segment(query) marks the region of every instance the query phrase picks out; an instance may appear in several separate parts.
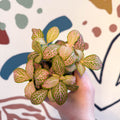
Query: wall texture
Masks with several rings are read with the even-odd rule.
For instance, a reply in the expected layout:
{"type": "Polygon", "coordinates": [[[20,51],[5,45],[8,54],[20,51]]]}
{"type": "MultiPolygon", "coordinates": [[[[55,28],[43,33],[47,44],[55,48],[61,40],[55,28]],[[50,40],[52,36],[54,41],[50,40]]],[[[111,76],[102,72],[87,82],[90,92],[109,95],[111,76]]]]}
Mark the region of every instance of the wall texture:
{"type": "Polygon", "coordinates": [[[24,68],[27,60],[27,55],[32,51],[31,46],[32,41],[31,38],[32,33],[31,28],[40,28],[46,36],[46,31],[53,26],[58,26],[61,32],[58,38],[66,41],[67,35],[70,30],[75,29],[79,30],[83,36],[84,40],[88,46],[87,47],[88,50],[85,51],[85,56],[93,53],[97,54],[101,59],[103,63],[102,69],[96,72],[91,71],[87,69],[87,70],[91,77],[91,81],[95,88],[95,116],[97,120],[120,120],[120,84],[119,86],[120,80],[120,23],[120,1],[118,0],[113,1],[111,0],[62,0],[58,1],[54,0],[16,0],[0,0],[0,120],[7,120],[8,118],[11,120],[15,119],[22,120],[60,120],[59,112],[51,106],[45,102],[43,104],[36,106],[31,104],[29,100],[24,97],[24,88],[27,83],[23,83],[19,84],[15,83],[13,77],[13,70],[18,67],[24,68]]]}

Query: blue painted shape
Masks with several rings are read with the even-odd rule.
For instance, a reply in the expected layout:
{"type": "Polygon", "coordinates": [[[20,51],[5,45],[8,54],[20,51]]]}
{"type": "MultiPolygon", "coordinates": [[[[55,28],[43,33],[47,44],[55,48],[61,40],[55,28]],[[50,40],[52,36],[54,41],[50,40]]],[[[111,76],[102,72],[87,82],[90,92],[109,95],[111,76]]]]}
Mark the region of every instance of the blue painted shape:
{"type": "Polygon", "coordinates": [[[6,80],[8,79],[10,75],[14,70],[15,69],[19,66],[26,63],[27,61],[27,57],[29,53],[28,51],[27,53],[23,53],[13,56],[5,62],[2,68],[1,73],[1,77],[6,80]]]}
{"type": "Polygon", "coordinates": [[[45,41],[46,39],[47,32],[51,27],[56,26],[59,28],[60,32],[62,32],[72,27],[72,23],[66,16],[62,16],[60,17],[59,17],[55,19],[49,23],[48,24],[43,31],[45,37],[45,41]]]}
{"type": "MultiPolygon", "coordinates": [[[[0,74],[3,79],[6,80],[8,79],[10,75],[13,71],[13,70],[17,68],[21,65],[26,63],[27,61],[27,57],[29,53],[29,52],[27,53],[23,53],[13,56],[6,61],[3,66],[1,70],[1,73],[0,74]]],[[[48,24],[44,29],[43,32],[46,39],[47,30],[48,31],[51,27],[56,26],[59,28],[60,32],[62,32],[72,27],[72,23],[69,18],[65,17],[67,16],[62,16],[60,17],[59,17],[53,20],[49,23],[48,24]]]]}

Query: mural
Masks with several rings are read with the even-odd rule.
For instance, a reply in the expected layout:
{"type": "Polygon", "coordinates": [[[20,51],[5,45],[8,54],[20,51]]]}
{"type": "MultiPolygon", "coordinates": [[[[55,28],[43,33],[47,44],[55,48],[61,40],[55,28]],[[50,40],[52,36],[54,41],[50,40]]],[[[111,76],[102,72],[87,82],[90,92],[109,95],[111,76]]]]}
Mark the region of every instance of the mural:
{"type": "MultiPolygon", "coordinates": [[[[96,24],[91,25],[93,27],[89,27],[90,25],[91,23],[89,15],[80,21],[83,21],[76,24],[80,26],[81,26],[84,31],[84,35],[88,33],[83,29],[85,28],[89,29],[91,38],[90,39],[100,40],[99,38],[106,40],[108,34],[110,35],[111,34],[107,47],[102,43],[103,48],[106,48],[102,51],[101,55],[103,63],[103,65],[101,71],[97,72],[91,71],[93,70],[88,70],[93,79],[92,81],[95,86],[95,88],[98,93],[101,92],[101,97],[102,95],[102,91],[105,96],[105,94],[104,90],[110,89],[114,90],[111,92],[112,96],[111,98],[107,98],[108,101],[99,101],[99,96],[97,95],[96,94],[95,107],[96,112],[95,112],[97,120],[102,120],[102,119],[106,120],[109,118],[109,120],[119,120],[120,118],[119,112],[115,113],[117,115],[113,115],[113,117],[109,117],[108,113],[103,111],[111,111],[115,110],[119,111],[117,107],[113,108],[118,104],[120,104],[120,96],[118,95],[120,80],[120,72],[119,65],[118,61],[120,60],[119,52],[115,50],[120,50],[119,45],[120,47],[120,26],[119,28],[120,23],[118,20],[120,21],[120,4],[118,3],[113,5],[112,0],[90,0],[82,3],[85,4],[90,5],[91,9],[98,10],[99,13],[103,12],[107,13],[108,16],[114,16],[115,20],[110,22],[110,24],[104,27],[100,25],[104,23],[101,18],[101,23],[99,25],[95,19],[96,24]],[[116,82],[110,83],[113,85],[110,85],[108,81],[107,83],[107,87],[105,81],[106,77],[108,79],[112,78],[116,82]],[[108,76],[109,73],[112,73],[113,70],[115,74],[110,74],[112,75],[108,76]],[[99,92],[98,87],[102,86],[100,91],[99,92]],[[114,94],[118,96],[114,98],[113,100],[114,94]],[[105,30],[107,31],[106,37],[105,35],[105,30]],[[114,65],[115,61],[116,63],[114,67],[114,65]],[[111,76],[114,75],[114,77],[111,76]]],[[[46,120],[44,119],[51,120],[60,120],[60,118],[59,114],[55,115],[53,115],[53,113],[57,114],[55,110],[49,113],[48,110],[49,107],[44,103],[39,106],[35,106],[28,102],[30,101],[23,96],[16,96],[16,95],[3,98],[1,96],[3,96],[1,92],[0,95],[0,120],[8,120],[6,119],[14,120],[15,118],[19,120],[46,120]]],[[[11,14],[13,20],[16,28],[19,32],[22,31],[26,31],[27,33],[27,28],[31,23],[32,25],[32,17],[28,16],[33,15],[28,12],[30,9],[36,12],[33,16],[34,17],[38,15],[46,15],[47,13],[42,7],[42,5],[40,5],[34,9],[33,8],[37,4],[35,1],[31,0],[16,0],[15,3],[11,1],[7,0],[1,0],[0,3],[0,11],[3,18],[3,14],[8,15],[12,12],[14,4],[15,4],[20,7],[18,8],[20,12],[15,12],[15,15],[11,14]],[[21,13],[20,9],[24,9],[21,13]],[[26,13],[23,12],[25,9],[26,13]]],[[[0,67],[0,81],[6,81],[6,82],[10,81],[13,70],[18,67],[24,65],[27,61],[27,55],[28,55],[30,51],[23,51],[25,52],[18,50],[20,51],[16,53],[18,54],[13,54],[5,59],[4,58],[0,67]]],[[[74,19],[70,16],[71,14],[64,15],[66,14],[64,14],[60,16],[54,16],[54,20],[53,18],[48,20],[49,21],[44,24],[43,31],[43,32],[46,37],[47,30],[53,26],[55,26],[59,27],[61,35],[65,32],[74,27],[75,25],[74,19]]],[[[0,24],[0,53],[3,58],[3,50],[8,48],[12,44],[13,44],[12,38],[10,32],[7,31],[8,23],[8,22],[3,19],[1,19],[0,24]]],[[[91,42],[87,41],[86,45],[86,49],[91,49],[92,40],[91,42]]],[[[49,9],[53,12],[56,12],[53,10],[49,9]]]]}

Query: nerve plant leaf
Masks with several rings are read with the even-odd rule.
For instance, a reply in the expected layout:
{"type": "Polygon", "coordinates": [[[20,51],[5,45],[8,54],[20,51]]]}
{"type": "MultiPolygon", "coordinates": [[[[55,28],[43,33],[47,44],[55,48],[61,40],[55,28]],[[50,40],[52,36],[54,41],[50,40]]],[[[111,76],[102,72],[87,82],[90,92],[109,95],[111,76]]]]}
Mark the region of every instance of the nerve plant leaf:
{"type": "Polygon", "coordinates": [[[67,46],[63,45],[59,48],[59,55],[61,56],[63,60],[65,60],[71,55],[73,50],[72,47],[67,46]]]}
{"type": "Polygon", "coordinates": [[[40,44],[45,44],[44,36],[43,32],[39,29],[32,29],[33,34],[32,35],[32,40],[38,41],[40,44]]]}
{"type": "Polygon", "coordinates": [[[77,69],[80,74],[81,77],[84,73],[86,69],[85,70],[85,66],[84,66],[79,62],[80,63],[76,63],[76,65],[77,69]]]}
{"type": "Polygon", "coordinates": [[[27,81],[31,79],[27,74],[25,70],[21,68],[16,68],[14,71],[14,79],[16,83],[21,83],[27,81]]]}
{"type": "Polygon", "coordinates": [[[84,54],[81,50],[75,49],[75,53],[79,56],[79,62],[84,56],[84,54]]]}
{"type": "Polygon", "coordinates": [[[67,88],[65,84],[61,82],[60,82],[53,88],[52,89],[52,95],[58,105],[60,105],[64,104],[67,99],[68,94],[67,93],[67,88]]]}
{"type": "Polygon", "coordinates": [[[32,49],[36,52],[41,53],[42,51],[42,49],[40,43],[35,40],[33,40],[32,43],[32,49]]]}
{"type": "Polygon", "coordinates": [[[38,105],[36,104],[41,104],[43,102],[47,95],[48,91],[49,90],[41,89],[39,90],[34,92],[31,96],[31,101],[32,103],[38,105]]]}
{"type": "Polygon", "coordinates": [[[68,44],[71,46],[73,46],[76,41],[80,38],[80,34],[79,31],[75,30],[72,30],[72,31],[68,33],[67,40],[68,44]]]}
{"type": "Polygon", "coordinates": [[[54,43],[60,45],[65,45],[67,43],[62,40],[58,40],[54,43]]]}
{"type": "Polygon", "coordinates": [[[78,58],[73,51],[72,53],[64,62],[65,66],[69,66],[75,63],[78,58]]]}
{"type": "Polygon", "coordinates": [[[66,66],[65,68],[67,72],[72,72],[76,70],[76,66],[77,65],[73,64],[69,66],[66,66]]]}
{"type": "Polygon", "coordinates": [[[33,77],[34,68],[33,64],[33,60],[31,58],[26,64],[26,73],[30,76],[31,80],[33,77]]]}
{"type": "Polygon", "coordinates": [[[46,59],[47,60],[57,55],[58,53],[58,48],[61,46],[54,44],[49,45],[48,48],[47,46],[43,52],[43,59],[46,59]]]}
{"type": "Polygon", "coordinates": [[[45,69],[37,69],[35,72],[34,78],[35,76],[35,81],[36,85],[41,85],[45,80],[46,79],[47,79],[49,75],[49,71],[45,69]]]}
{"type": "Polygon", "coordinates": [[[79,50],[84,51],[85,47],[85,44],[81,35],[80,34],[80,38],[75,42],[74,47],[74,48],[79,50]]]}
{"type": "Polygon", "coordinates": [[[57,55],[53,58],[52,63],[52,68],[56,74],[61,75],[63,75],[65,72],[65,66],[63,60],[60,58],[61,57],[57,55]]]}
{"type": "Polygon", "coordinates": [[[34,63],[34,67],[36,71],[36,69],[41,69],[42,67],[40,64],[36,63],[34,63]]]}
{"type": "Polygon", "coordinates": [[[58,36],[59,35],[59,31],[58,27],[53,27],[49,29],[47,33],[47,43],[53,42],[58,36]]]}
{"type": "Polygon", "coordinates": [[[75,85],[67,85],[67,89],[72,91],[73,92],[75,91],[80,87],[78,86],[74,84],[75,85]]]}
{"type": "Polygon", "coordinates": [[[32,81],[30,82],[26,85],[26,86],[24,90],[25,94],[25,95],[29,100],[31,97],[32,93],[36,91],[34,84],[34,82],[32,81]]]}
{"type": "Polygon", "coordinates": [[[28,60],[33,59],[34,60],[39,54],[36,52],[31,52],[27,57],[28,60]]]}
{"type": "Polygon", "coordinates": [[[72,75],[65,75],[67,76],[63,76],[60,78],[63,82],[64,83],[67,85],[74,85],[76,82],[76,77],[72,75]]]}
{"type": "Polygon", "coordinates": [[[58,84],[59,80],[59,77],[55,76],[52,76],[50,77],[44,81],[44,84],[43,82],[42,87],[48,89],[54,87],[58,84]]]}
{"type": "Polygon", "coordinates": [[[42,53],[39,53],[39,54],[35,59],[34,61],[37,63],[41,63],[40,62],[42,59],[42,53]]]}
{"type": "Polygon", "coordinates": [[[102,67],[102,63],[100,59],[97,55],[93,54],[94,55],[90,55],[83,59],[81,62],[83,65],[93,70],[98,70],[102,67]]]}
{"type": "Polygon", "coordinates": [[[51,102],[55,102],[55,101],[52,95],[51,89],[49,89],[48,93],[48,97],[51,102]]]}

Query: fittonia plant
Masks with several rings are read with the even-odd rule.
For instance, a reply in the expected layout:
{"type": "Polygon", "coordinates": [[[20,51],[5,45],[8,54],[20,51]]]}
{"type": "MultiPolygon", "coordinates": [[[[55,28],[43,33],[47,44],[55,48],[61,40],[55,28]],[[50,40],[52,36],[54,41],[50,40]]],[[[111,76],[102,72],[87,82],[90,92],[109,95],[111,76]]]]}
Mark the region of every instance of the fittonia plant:
{"type": "Polygon", "coordinates": [[[72,30],[72,31],[68,33],[67,38],[67,42],[66,42],[59,40],[54,43],[50,44],[48,44],[52,42],[58,37],[59,33],[59,29],[57,27],[53,27],[48,30],[46,38],[47,42],[48,43],[45,42],[43,32],[39,29],[32,29],[33,34],[32,37],[32,48],[34,51],[29,54],[28,57],[28,62],[27,62],[25,70],[21,68],[18,68],[14,70],[14,78],[15,82],[19,83],[27,81],[29,81],[26,87],[25,88],[25,96],[29,99],[30,99],[33,104],[40,104],[44,101],[47,96],[51,102],[52,101],[53,101],[60,105],[64,104],[67,99],[68,94],[68,90],[74,91],[78,89],[78,87],[76,84],[76,79],[74,75],[72,73],[77,69],[82,77],[85,71],[85,67],[90,68],[88,69],[96,70],[100,69],[102,65],[101,61],[97,55],[93,54],[86,57],[84,57],[84,54],[85,44],[81,35],[78,30],[72,30]]]}

